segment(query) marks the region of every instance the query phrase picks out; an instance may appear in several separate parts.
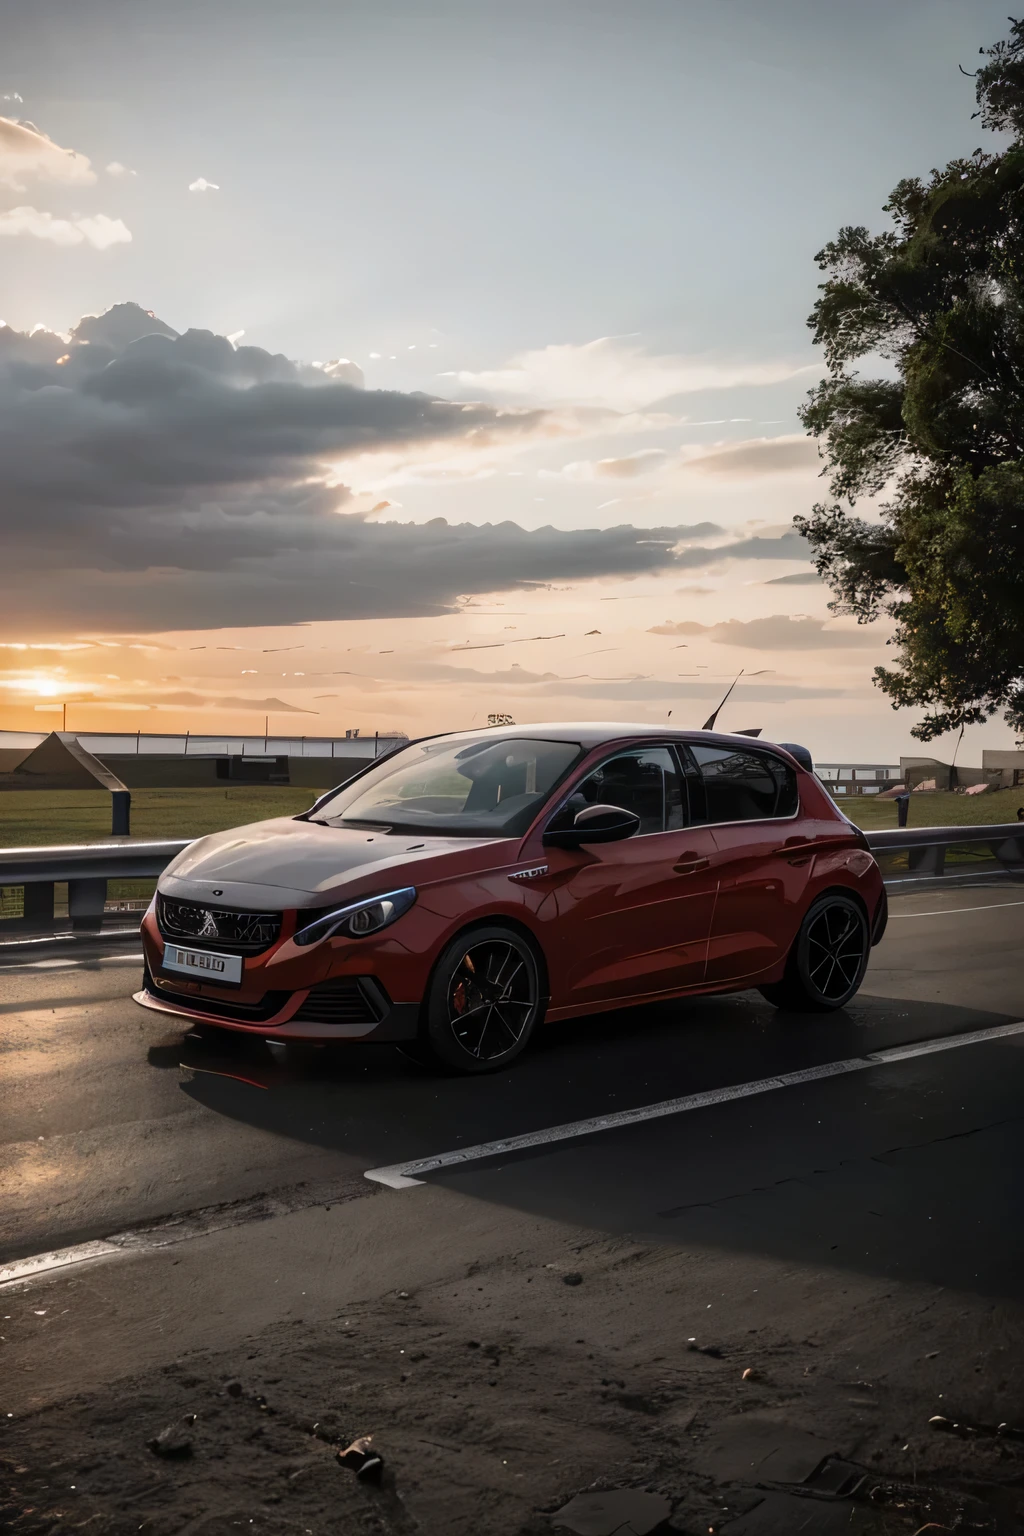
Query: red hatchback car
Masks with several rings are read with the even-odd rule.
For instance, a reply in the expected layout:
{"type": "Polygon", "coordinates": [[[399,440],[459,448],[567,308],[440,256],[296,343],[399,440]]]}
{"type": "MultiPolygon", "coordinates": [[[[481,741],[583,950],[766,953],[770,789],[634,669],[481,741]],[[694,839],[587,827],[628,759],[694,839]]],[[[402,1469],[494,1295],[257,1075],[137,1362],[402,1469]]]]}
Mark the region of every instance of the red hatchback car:
{"type": "Polygon", "coordinates": [[[557,724],[448,734],[413,742],[375,763],[297,817],[271,820],[197,839],[170,864],[142,926],[147,968],[137,1001],[147,1007],[279,1041],[392,1041],[445,1068],[471,1073],[506,1066],[523,1050],[540,1022],[679,996],[756,988],[780,1009],[827,1012],[841,1007],[855,995],[888,913],[881,875],[862,833],[845,818],[816,778],[807,751],[724,734],[602,724],[557,724]]]}

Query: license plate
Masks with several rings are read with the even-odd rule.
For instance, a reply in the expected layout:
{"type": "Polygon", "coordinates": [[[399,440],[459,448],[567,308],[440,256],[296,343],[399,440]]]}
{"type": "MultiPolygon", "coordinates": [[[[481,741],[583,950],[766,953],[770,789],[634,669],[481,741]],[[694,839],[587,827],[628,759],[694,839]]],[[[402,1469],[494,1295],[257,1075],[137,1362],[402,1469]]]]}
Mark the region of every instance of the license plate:
{"type": "Polygon", "coordinates": [[[242,980],[243,961],[241,956],[223,955],[204,950],[189,949],[166,943],[162,963],[163,969],[187,975],[197,981],[236,985],[240,985],[242,980]]]}

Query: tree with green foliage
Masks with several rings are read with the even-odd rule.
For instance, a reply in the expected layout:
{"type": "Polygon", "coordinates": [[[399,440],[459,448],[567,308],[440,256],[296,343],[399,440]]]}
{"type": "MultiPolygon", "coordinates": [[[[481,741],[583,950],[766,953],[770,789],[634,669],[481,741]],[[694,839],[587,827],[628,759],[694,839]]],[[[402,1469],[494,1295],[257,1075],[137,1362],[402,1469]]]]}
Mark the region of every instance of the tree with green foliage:
{"type": "Polygon", "coordinates": [[[1002,150],[953,161],[928,179],[901,180],[885,206],[895,227],[876,236],[863,227],[846,227],[815,258],[827,277],[808,323],[824,352],[828,375],[809,395],[800,419],[820,445],[833,501],[795,519],[835,596],[831,609],[868,622],[884,614],[895,619],[896,664],[875,669],[876,681],[897,707],[924,707],[928,712],[912,734],[924,741],[1005,710],[1007,720],[1024,732],[1024,23],[1013,19],[1009,38],[986,50],[975,79],[982,126],[1009,138],[1002,150]],[[851,512],[859,499],[884,496],[879,522],[851,512]],[[864,357],[883,360],[879,377],[865,379],[850,365],[864,357]]]}

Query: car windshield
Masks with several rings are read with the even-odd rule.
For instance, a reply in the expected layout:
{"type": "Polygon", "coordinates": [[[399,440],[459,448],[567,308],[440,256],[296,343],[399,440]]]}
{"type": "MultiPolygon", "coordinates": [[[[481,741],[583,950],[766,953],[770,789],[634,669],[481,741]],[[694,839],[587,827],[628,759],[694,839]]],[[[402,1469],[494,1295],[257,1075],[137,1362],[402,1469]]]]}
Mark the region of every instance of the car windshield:
{"type": "Polygon", "coordinates": [[[435,832],[451,835],[509,837],[524,833],[548,796],[582,754],[580,743],[508,738],[442,738],[414,744],[334,796],[311,820],[332,826],[367,825],[382,826],[398,832],[435,832]]]}

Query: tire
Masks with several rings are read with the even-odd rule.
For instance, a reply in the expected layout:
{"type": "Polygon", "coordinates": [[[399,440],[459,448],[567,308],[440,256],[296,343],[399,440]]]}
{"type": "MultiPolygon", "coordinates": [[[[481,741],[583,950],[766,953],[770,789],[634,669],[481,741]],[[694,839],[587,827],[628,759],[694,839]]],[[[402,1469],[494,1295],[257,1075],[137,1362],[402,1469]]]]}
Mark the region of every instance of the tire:
{"type": "Polygon", "coordinates": [[[416,1060],[442,1070],[472,1075],[499,1070],[511,1064],[524,1050],[544,1011],[540,958],[533,944],[515,928],[498,923],[466,931],[445,948],[436,966],[425,998],[420,1038],[407,1050],[416,1060]]]}
{"type": "Polygon", "coordinates": [[[759,988],[763,997],[777,1008],[799,1013],[826,1013],[841,1009],[853,998],[862,983],[869,957],[871,941],[867,920],[859,902],[840,892],[830,892],[816,899],[806,912],[789,955],[783,979],[759,988]]]}

